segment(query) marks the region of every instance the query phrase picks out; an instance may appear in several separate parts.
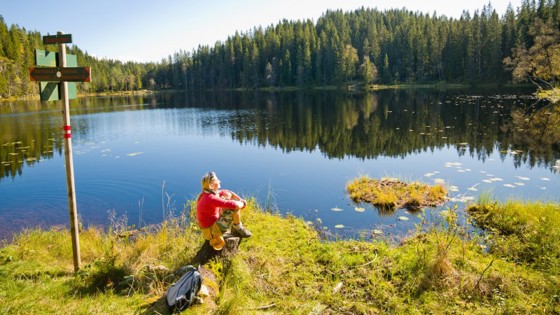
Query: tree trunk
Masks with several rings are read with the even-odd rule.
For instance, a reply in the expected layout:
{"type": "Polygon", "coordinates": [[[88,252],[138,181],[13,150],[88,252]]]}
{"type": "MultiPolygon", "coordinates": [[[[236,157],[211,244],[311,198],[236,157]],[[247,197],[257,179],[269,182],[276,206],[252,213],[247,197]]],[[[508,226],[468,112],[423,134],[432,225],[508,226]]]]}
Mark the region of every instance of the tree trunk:
{"type": "Polygon", "coordinates": [[[241,238],[232,235],[224,234],[224,239],[226,243],[224,247],[220,250],[216,250],[210,245],[208,241],[205,241],[203,245],[197,253],[193,260],[192,265],[196,264],[203,265],[215,257],[223,257],[225,258],[233,256],[237,253],[241,238]]]}

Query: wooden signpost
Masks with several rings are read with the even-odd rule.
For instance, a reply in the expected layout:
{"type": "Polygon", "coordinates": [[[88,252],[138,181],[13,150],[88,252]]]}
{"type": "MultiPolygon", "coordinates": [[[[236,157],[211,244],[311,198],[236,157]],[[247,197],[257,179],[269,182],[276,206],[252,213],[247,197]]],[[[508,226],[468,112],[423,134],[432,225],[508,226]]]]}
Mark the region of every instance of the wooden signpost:
{"type": "MultiPolygon", "coordinates": [[[[60,82],[52,82],[40,81],[39,83],[40,91],[40,97],[41,101],[49,101],[60,100],[61,98],[59,86],[60,86],[60,82]]],[[[35,61],[37,66],[54,67],[58,67],[58,53],[49,51],[36,49],[35,52],[35,61]]],[[[66,54],[66,67],[77,67],[77,55],[66,54]]],[[[76,88],[76,82],[68,82],[68,95],[69,99],[74,99],[77,97],[76,88]]]]}
{"type": "Polygon", "coordinates": [[[77,67],[77,64],[67,65],[68,59],[75,63],[75,58],[67,58],[66,51],[66,43],[71,43],[72,39],[71,34],[63,34],[59,32],[55,35],[43,36],[43,44],[47,45],[52,44],[58,44],[59,48],[59,52],[51,57],[47,57],[49,52],[40,53],[36,53],[36,62],[38,66],[30,68],[30,80],[40,82],[41,90],[41,101],[63,99],[63,133],[65,148],[65,162],[67,177],[68,200],[70,219],[70,228],[72,239],[74,270],[77,271],[81,268],[81,262],[79,240],[79,229],[75,191],[74,172],[72,152],[71,130],[69,106],[69,93],[68,82],[91,82],[91,71],[89,67],[77,67]],[[57,89],[60,91],[60,98],[58,98],[52,93],[57,89]],[[42,94],[46,90],[45,95],[42,94]]]}

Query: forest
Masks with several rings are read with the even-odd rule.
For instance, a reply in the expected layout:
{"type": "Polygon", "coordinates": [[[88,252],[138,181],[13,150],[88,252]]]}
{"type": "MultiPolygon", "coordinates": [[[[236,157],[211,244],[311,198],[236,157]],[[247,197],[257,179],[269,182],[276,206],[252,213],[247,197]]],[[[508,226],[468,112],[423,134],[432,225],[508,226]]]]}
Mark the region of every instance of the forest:
{"type": "MultiPolygon", "coordinates": [[[[138,63],[94,57],[75,45],[69,45],[67,53],[77,55],[79,65],[92,67],[92,83],[78,83],[79,92],[84,93],[173,89],[201,90],[231,89],[341,87],[375,84],[498,84],[530,82],[544,88],[556,87],[560,72],[560,0],[524,0],[516,10],[510,5],[503,16],[499,16],[490,3],[472,13],[466,11],[457,19],[400,9],[381,11],[364,7],[351,11],[334,10],[325,12],[315,23],[311,20],[281,21],[275,25],[259,26],[244,32],[237,31],[223,42],[219,41],[212,46],[200,46],[193,50],[175,52],[158,62],[138,63]]],[[[40,32],[17,25],[8,26],[0,15],[0,98],[38,96],[38,84],[29,80],[29,67],[34,66],[34,49],[46,49],[40,32]]]]}

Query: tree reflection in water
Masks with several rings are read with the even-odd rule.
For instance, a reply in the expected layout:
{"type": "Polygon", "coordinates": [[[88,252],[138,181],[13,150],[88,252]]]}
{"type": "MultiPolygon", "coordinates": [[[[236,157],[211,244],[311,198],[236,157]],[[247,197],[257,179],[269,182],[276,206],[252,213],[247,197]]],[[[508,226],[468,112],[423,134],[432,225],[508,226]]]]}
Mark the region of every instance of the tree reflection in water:
{"type": "MultiPolygon", "coordinates": [[[[285,152],[319,150],[329,158],[357,157],[363,159],[372,159],[380,156],[399,157],[444,147],[455,147],[459,155],[468,154],[484,161],[495,150],[515,155],[515,167],[527,163],[531,166],[553,168],[559,157],[560,110],[558,105],[541,106],[538,110],[530,104],[535,100],[526,94],[506,94],[481,96],[480,92],[427,90],[390,90],[359,94],[332,92],[239,93],[235,92],[195,94],[173,93],[119,97],[91,97],[75,99],[72,104],[72,114],[85,115],[104,112],[144,110],[158,108],[195,108],[203,110],[232,112],[224,121],[210,122],[224,134],[230,134],[233,140],[243,143],[280,148],[285,152]]],[[[58,102],[45,103],[27,101],[0,105],[0,163],[2,167],[0,178],[20,176],[25,165],[32,165],[43,159],[51,159],[54,153],[62,154],[61,121],[58,102]]],[[[86,138],[92,127],[82,120],[73,118],[73,138],[86,138]]],[[[203,128],[210,125],[202,121],[197,124],[203,128]]]]}
{"type": "Polygon", "coordinates": [[[515,155],[515,162],[517,166],[527,163],[531,165],[537,164],[555,167],[560,149],[560,104],[552,104],[544,107],[536,108],[532,106],[527,109],[518,108],[514,108],[511,115],[512,119],[508,130],[511,134],[512,147],[516,147],[520,151],[512,151],[515,155]]]}

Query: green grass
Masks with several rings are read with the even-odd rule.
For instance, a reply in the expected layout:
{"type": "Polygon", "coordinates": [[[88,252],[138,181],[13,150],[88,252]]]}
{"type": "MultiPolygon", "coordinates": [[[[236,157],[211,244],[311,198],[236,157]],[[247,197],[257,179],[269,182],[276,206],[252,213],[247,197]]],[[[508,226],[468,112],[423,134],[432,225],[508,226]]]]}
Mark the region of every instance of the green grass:
{"type": "Polygon", "coordinates": [[[528,264],[538,269],[549,270],[557,274],[560,274],[560,225],[560,205],[549,203],[528,203],[511,201],[505,204],[489,201],[472,206],[467,209],[475,219],[476,224],[492,232],[492,236],[488,241],[492,253],[506,259],[519,263],[528,264]]]}
{"type": "MultiPolygon", "coordinates": [[[[325,241],[300,218],[267,213],[252,201],[244,211],[244,223],[253,233],[253,237],[242,242],[236,255],[228,259],[214,259],[204,266],[216,274],[215,282],[205,280],[206,284],[217,290],[214,299],[186,310],[185,314],[493,314],[560,314],[560,273],[558,269],[559,257],[553,248],[558,247],[557,226],[558,205],[543,206],[529,215],[520,203],[495,204],[490,201],[482,205],[504,214],[501,218],[518,217],[517,221],[513,219],[490,221],[484,224],[492,239],[502,238],[502,230],[523,228],[524,234],[542,234],[543,229],[553,230],[543,238],[517,238],[524,245],[551,243],[548,265],[512,258],[501,251],[486,251],[481,247],[482,237],[469,237],[464,228],[457,224],[455,209],[447,209],[443,214],[444,221],[432,226],[419,226],[416,232],[397,246],[383,241],[368,242],[359,240],[325,241]]],[[[142,233],[132,235],[116,230],[107,233],[93,227],[82,231],[80,237],[83,267],[77,274],[73,272],[71,243],[68,231],[51,231],[30,230],[20,234],[0,250],[0,314],[167,314],[163,299],[166,290],[176,277],[172,272],[191,261],[203,243],[197,227],[189,223],[191,204],[187,204],[185,212],[177,218],[170,219],[159,228],[148,228],[142,233]]],[[[509,251],[524,251],[524,246],[518,246],[509,251]]]]}

